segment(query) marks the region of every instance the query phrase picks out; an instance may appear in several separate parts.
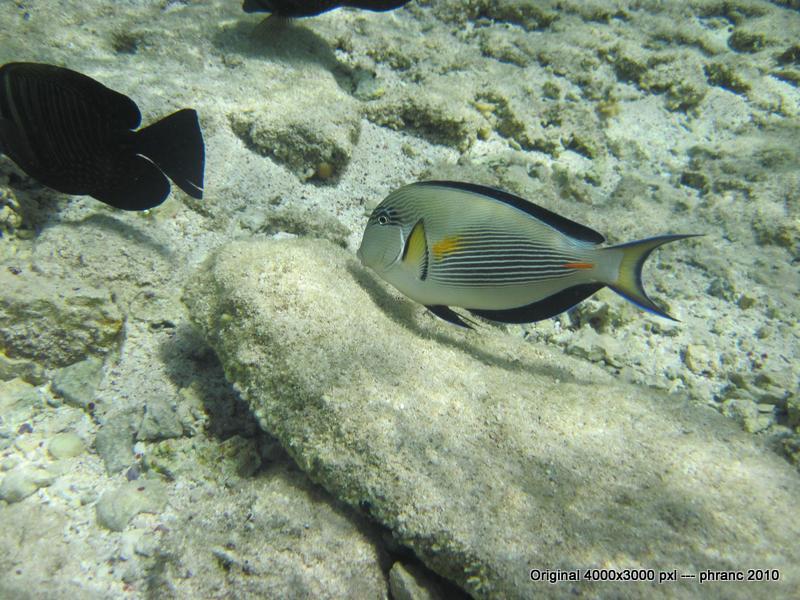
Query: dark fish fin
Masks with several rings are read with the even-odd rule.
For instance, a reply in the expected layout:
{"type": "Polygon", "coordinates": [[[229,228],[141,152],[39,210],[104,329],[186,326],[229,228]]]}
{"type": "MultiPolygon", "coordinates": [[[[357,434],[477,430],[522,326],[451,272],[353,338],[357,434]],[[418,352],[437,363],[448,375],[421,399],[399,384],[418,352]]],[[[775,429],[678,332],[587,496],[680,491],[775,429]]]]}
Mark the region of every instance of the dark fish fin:
{"type": "Polygon", "coordinates": [[[339,3],[343,6],[353,7],[363,9],[380,12],[395,9],[407,4],[410,0],[350,0],[339,3]]]}
{"type": "Polygon", "coordinates": [[[271,12],[273,9],[264,2],[257,0],[244,0],[242,7],[243,11],[247,13],[262,12],[271,12]]]}
{"type": "Polygon", "coordinates": [[[181,189],[193,198],[202,199],[204,171],[204,143],[196,111],[192,109],[182,109],[152,124],[136,133],[135,151],[151,160],[181,189]]]}
{"type": "Polygon", "coordinates": [[[438,317],[455,325],[466,328],[471,329],[474,328],[462,319],[462,317],[448,307],[443,305],[426,305],[426,308],[431,312],[438,317]]]}
{"type": "Polygon", "coordinates": [[[608,284],[613,290],[643,310],[674,321],[678,321],[658,307],[647,295],[644,289],[641,276],[644,263],[654,249],[666,243],[697,236],[703,234],[679,234],[660,236],[613,246],[607,250],[623,250],[624,254],[619,267],[619,272],[617,280],[608,284]]]}
{"type": "Polygon", "coordinates": [[[573,286],[542,300],[523,306],[511,309],[499,310],[486,310],[468,309],[470,313],[477,315],[490,320],[506,323],[528,323],[543,320],[557,315],[569,309],[603,288],[606,284],[596,283],[590,283],[573,286]]]}
{"type": "Polygon", "coordinates": [[[131,130],[137,128],[141,121],[141,114],[135,102],[127,96],[109,88],[88,76],[73,70],[58,66],[40,63],[7,63],[0,70],[10,78],[12,88],[25,79],[30,89],[35,89],[38,97],[52,92],[54,85],[62,91],[70,90],[88,104],[94,104],[96,109],[106,118],[111,118],[112,125],[131,130]]]}
{"type": "Polygon", "coordinates": [[[490,187],[472,183],[452,181],[424,181],[417,185],[433,185],[457,189],[489,197],[518,209],[571,237],[579,240],[596,244],[604,243],[605,239],[599,232],[570,220],[520,197],[505,191],[490,187]]]}
{"type": "Polygon", "coordinates": [[[152,208],[164,202],[170,191],[170,183],[164,174],[156,165],[146,158],[141,156],[132,156],[128,158],[122,158],[116,166],[123,175],[113,178],[112,182],[102,188],[92,190],[90,195],[98,200],[118,209],[133,211],[138,211],[152,208]]]}

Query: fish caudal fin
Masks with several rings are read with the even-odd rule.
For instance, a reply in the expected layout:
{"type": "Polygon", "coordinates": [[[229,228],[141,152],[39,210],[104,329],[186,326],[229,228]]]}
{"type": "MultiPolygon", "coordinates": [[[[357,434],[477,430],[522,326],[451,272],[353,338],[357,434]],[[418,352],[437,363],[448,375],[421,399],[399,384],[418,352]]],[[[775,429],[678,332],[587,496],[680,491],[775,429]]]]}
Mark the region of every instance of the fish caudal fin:
{"type": "Polygon", "coordinates": [[[203,138],[196,111],[192,109],[183,109],[164,118],[136,133],[136,152],[151,160],[181,189],[193,198],[202,199],[205,155],[203,138]]]}
{"type": "Polygon", "coordinates": [[[660,236],[632,242],[611,247],[607,250],[623,251],[622,257],[619,264],[617,281],[607,283],[614,291],[642,309],[662,317],[675,321],[677,320],[659,307],[647,296],[642,283],[642,272],[643,266],[651,252],[658,247],[664,244],[703,234],[678,234],[660,236]]]}

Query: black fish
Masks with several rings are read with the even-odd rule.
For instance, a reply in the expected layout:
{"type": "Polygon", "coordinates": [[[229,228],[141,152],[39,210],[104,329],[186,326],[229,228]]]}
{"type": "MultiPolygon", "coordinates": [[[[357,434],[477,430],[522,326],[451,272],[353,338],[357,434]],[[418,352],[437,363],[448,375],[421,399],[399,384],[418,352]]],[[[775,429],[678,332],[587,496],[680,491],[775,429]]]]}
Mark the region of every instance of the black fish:
{"type": "Polygon", "coordinates": [[[244,0],[242,8],[246,13],[261,12],[269,12],[279,16],[292,18],[314,16],[341,7],[351,7],[375,11],[388,11],[405,5],[410,0],[352,0],[346,1],[324,0],[244,0]]]}
{"type": "Polygon", "coordinates": [[[8,156],[25,172],[45,185],[62,193],[91,196],[114,207],[126,210],[144,210],[161,204],[170,192],[169,178],[189,196],[202,199],[204,164],[204,145],[196,111],[189,109],[180,110],[138,131],[133,131],[141,124],[141,113],[133,100],[80,73],[53,65],[30,63],[8,63],[0,68],[0,151],[8,156]]]}

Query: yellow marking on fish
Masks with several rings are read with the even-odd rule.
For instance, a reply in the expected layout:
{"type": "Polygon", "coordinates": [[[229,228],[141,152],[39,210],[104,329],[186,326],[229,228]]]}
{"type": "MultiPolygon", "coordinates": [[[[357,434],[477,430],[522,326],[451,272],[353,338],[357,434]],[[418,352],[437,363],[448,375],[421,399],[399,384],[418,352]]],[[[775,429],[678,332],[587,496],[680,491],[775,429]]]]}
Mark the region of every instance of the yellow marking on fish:
{"type": "Polygon", "coordinates": [[[581,263],[577,262],[575,263],[567,263],[562,265],[563,268],[570,269],[584,269],[582,270],[590,269],[594,267],[594,263],[581,263]]]}
{"type": "Polygon", "coordinates": [[[462,239],[458,236],[450,236],[452,237],[447,237],[437,242],[432,245],[432,251],[435,258],[440,259],[462,247],[462,239]]]}
{"type": "Polygon", "coordinates": [[[405,263],[417,264],[424,258],[427,252],[427,246],[424,225],[422,220],[420,219],[413,228],[408,238],[402,259],[405,263]]]}

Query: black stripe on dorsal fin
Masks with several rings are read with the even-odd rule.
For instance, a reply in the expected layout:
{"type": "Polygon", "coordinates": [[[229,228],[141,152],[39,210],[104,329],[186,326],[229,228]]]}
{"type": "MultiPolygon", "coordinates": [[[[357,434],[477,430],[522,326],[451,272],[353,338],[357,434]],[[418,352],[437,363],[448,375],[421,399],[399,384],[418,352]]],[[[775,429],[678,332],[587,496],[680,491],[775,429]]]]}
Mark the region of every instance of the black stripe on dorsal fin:
{"type": "Polygon", "coordinates": [[[506,323],[528,323],[543,320],[557,315],[571,308],[604,287],[604,284],[596,283],[578,285],[568,288],[542,300],[523,306],[511,309],[501,310],[486,310],[468,309],[470,313],[491,320],[506,323]]]}
{"type": "Polygon", "coordinates": [[[417,183],[423,185],[438,186],[470,192],[488,197],[511,206],[526,213],[570,237],[583,241],[598,244],[605,242],[604,236],[598,232],[537,205],[525,199],[505,191],[490,187],[466,182],[448,181],[426,181],[417,183]]]}

